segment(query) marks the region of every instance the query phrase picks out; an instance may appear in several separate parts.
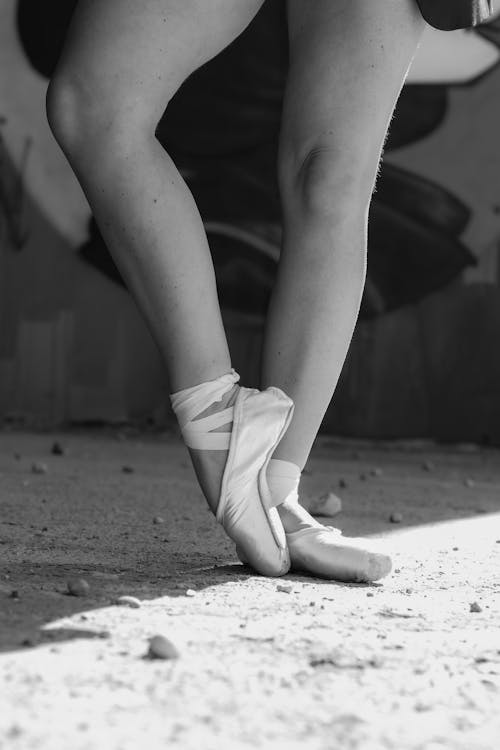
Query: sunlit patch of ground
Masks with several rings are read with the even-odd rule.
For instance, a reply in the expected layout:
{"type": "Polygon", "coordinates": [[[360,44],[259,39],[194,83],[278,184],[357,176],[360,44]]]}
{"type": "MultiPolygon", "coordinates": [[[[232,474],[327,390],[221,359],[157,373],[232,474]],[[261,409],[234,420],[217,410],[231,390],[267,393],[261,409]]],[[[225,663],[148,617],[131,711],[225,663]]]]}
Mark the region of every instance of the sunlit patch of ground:
{"type": "Polygon", "coordinates": [[[354,748],[407,750],[493,750],[500,733],[500,457],[496,451],[437,449],[417,445],[369,446],[321,439],[309,464],[303,484],[306,495],[333,490],[342,497],[344,510],[334,521],[345,533],[384,536],[394,553],[395,571],[382,585],[342,585],[294,575],[278,580],[260,578],[241,566],[201,499],[183,448],[171,437],[154,438],[135,434],[57,435],[65,455],[51,455],[52,436],[11,433],[0,434],[0,558],[2,565],[0,581],[0,748],[61,748],[235,748],[354,748]],[[162,633],[177,645],[181,657],[173,662],[145,659],[149,636],[162,633]],[[88,597],[66,596],[68,578],[83,577],[89,584],[88,597]],[[114,600],[125,593],[142,601],[138,609],[115,606],[114,600]],[[46,473],[32,473],[34,460],[46,464],[46,473]]]}

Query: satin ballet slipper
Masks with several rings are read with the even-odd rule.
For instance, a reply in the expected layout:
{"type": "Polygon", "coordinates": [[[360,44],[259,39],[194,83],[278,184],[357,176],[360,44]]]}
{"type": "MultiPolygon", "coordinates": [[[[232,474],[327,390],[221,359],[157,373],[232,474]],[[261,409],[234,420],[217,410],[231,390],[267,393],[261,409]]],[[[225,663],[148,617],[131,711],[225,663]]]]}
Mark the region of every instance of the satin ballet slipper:
{"type": "Polygon", "coordinates": [[[344,582],[375,582],[390,574],[392,566],[391,558],[377,541],[360,538],[343,537],[341,531],[332,527],[321,526],[303,529],[286,534],[292,570],[306,572],[311,575],[344,582]]]}
{"type": "Polygon", "coordinates": [[[306,572],[311,575],[346,582],[371,582],[381,579],[391,571],[391,559],[379,542],[365,539],[345,538],[338,529],[323,525],[316,521],[299,502],[298,490],[302,471],[298,465],[291,462],[273,458],[268,465],[268,485],[277,505],[283,504],[282,517],[286,527],[296,529],[286,534],[292,570],[306,572]]]}
{"type": "Polygon", "coordinates": [[[233,369],[227,375],[171,395],[172,406],[177,416],[185,444],[195,450],[228,450],[216,512],[216,518],[236,545],[238,554],[259,573],[268,576],[281,576],[288,572],[290,564],[284,529],[271,497],[266,480],[267,465],[276,447],[289,426],[293,412],[293,402],[281,389],[270,387],[263,391],[240,387],[234,405],[207,417],[195,419],[197,415],[222,398],[240,379],[233,369]],[[211,432],[215,429],[232,422],[231,432],[211,432]]]}

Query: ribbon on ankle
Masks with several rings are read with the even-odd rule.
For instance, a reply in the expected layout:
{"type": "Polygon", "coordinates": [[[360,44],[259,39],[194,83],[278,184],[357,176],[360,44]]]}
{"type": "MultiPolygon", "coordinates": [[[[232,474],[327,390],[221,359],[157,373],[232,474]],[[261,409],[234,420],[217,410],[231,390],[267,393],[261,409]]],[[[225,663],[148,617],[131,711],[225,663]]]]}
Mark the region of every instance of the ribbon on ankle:
{"type": "Polygon", "coordinates": [[[190,448],[211,449],[227,449],[229,435],[225,433],[211,433],[210,431],[232,421],[232,407],[198,420],[194,418],[221,399],[239,381],[240,377],[233,368],[230,372],[220,377],[177,392],[170,395],[171,404],[178,421],[185,444],[190,448]]]}

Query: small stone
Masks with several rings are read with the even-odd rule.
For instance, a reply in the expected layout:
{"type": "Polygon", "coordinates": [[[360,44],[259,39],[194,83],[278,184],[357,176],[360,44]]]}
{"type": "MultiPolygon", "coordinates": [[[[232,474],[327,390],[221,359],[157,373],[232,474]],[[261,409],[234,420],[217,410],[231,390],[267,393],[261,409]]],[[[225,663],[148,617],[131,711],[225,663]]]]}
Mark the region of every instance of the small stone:
{"type": "Polygon", "coordinates": [[[406,588],[405,591],[406,594],[411,594],[413,593],[413,589],[411,588],[406,588]]]}
{"type": "Polygon", "coordinates": [[[379,467],[375,467],[370,470],[370,474],[375,477],[377,477],[382,476],[383,472],[383,470],[379,467]]]}
{"type": "Polygon", "coordinates": [[[470,604],[470,612],[473,613],[478,613],[482,612],[482,608],[480,606],[477,602],[473,602],[471,603],[470,604]]]}
{"type": "Polygon", "coordinates": [[[190,588],[186,590],[185,595],[189,597],[193,597],[197,595],[196,594],[197,592],[193,589],[190,588]]]}
{"type": "Polygon", "coordinates": [[[54,455],[62,455],[64,454],[64,450],[60,443],[56,441],[57,442],[54,442],[51,449],[51,453],[54,455]]]}
{"type": "Polygon", "coordinates": [[[464,481],[464,485],[469,488],[473,488],[475,485],[475,481],[470,478],[466,478],[464,481]]]}
{"type": "Polygon", "coordinates": [[[458,551],[459,549],[460,548],[456,546],[451,549],[454,551],[458,551]]]}
{"type": "Polygon", "coordinates": [[[129,465],[126,465],[122,466],[122,473],[130,474],[135,472],[133,471],[135,471],[133,467],[129,465]]]}
{"type": "Polygon", "coordinates": [[[19,461],[21,459],[21,455],[17,452],[16,451],[13,455],[15,460],[19,461]]]}
{"type": "Polygon", "coordinates": [[[45,474],[48,472],[48,468],[46,464],[42,462],[36,461],[37,462],[33,462],[31,468],[31,472],[35,474],[45,474]]]}
{"type": "Polygon", "coordinates": [[[338,515],[342,510],[342,502],[340,498],[332,492],[327,492],[317,498],[312,498],[309,504],[308,510],[313,515],[331,517],[338,515]]]}
{"type": "Polygon", "coordinates": [[[403,515],[399,512],[392,512],[389,519],[391,523],[401,523],[403,519],[403,515]]]}
{"type": "Polygon", "coordinates": [[[9,598],[14,599],[16,600],[20,598],[18,590],[12,590],[9,595],[9,598]]]}
{"type": "Polygon", "coordinates": [[[131,608],[140,608],[141,604],[140,600],[135,597],[126,595],[123,595],[116,598],[114,602],[118,606],[125,606],[131,608]]]}
{"type": "Polygon", "coordinates": [[[287,593],[291,593],[293,589],[292,585],[277,584],[276,589],[278,592],[287,593]]]}
{"type": "Polygon", "coordinates": [[[432,461],[428,461],[428,460],[422,463],[421,467],[424,471],[431,472],[435,467],[432,461]]]}
{"type": "Polygon", "coordinates": [[[149,640],[149,647],[147,656],[152,659],[160,659],[169,660],[178,659],[180,655],[178,650],[174,644],[169,639],[162,635],[156,635],[149,640]]]}
{"type": "Polygon", "coordinates": [[[159,516],[155,516],[153,519],[153,524],[157,525],[165,523],[165,521],[163,517],[159,516]]]}
{"type": "Polygon", "coordinates": [[[369,591],[369,592],[366,593],[366,596],[369,597],[374,597],[374,593],[369,591]]]}
{"type": "Polygon", "coordinates": [[[346,481],[344,478],[340,478],[338,484],[339,484],[339,488],[344,489],[348,486],[346,481]]]}
{"type": "Polygon", "coordinates": [[[68,580],[67,585],[67,591],[69,595],[78,597],[82,597],[87,596],[90,590],[90,586],[86,580],[78,578],[68,580]]]}
{"type": "Polygon", "coordinates": [[[359,478],[362,481],[366,481],[367,477],[365,473],[360,473],[359,478]]]}

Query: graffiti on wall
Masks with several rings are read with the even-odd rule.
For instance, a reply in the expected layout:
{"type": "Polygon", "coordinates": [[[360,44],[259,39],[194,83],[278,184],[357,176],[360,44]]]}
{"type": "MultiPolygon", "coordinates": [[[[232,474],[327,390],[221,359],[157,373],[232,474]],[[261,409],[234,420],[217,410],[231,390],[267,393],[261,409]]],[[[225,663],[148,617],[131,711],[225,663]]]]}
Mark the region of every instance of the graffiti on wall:
{"type": "Polygon", "coordinates": [[[16,167],[13,163],[5,144],[1,129],[5,124],[5,118],[0,116],[0,240],[9,247],[16,251],[21,250],[27,240],[28,232],[25,222],[24,206],[25,202],[25,176],[32,143],[31,137],[25,139],[20,161],[16,167]]]}
{"type": "MultiPolygon", "coordinates": [[[[258,315],[264,314],[275,276],[281,238],[280,207],[275,167],[281,108],[287,65],[285,3],[267,3],[244,33],[221,54],[190,77],[173,100],[157,128],[157,137],[173,156],[197,200],[209,236],[223,306],[258,315]]],[[[463,238],[473,209],[455,189],[423,173],[419,173],[391,158],[412,144],[438,135],[450,116],[449,97],[454,86],[473,92],[498,66],[500,26],[497,20],[475,31],[440,32],[429,28],[396,109],[370,214],[369,265],[362,315],[367,318],[418,300],[452,280],[475,261],[476,253],[463,238]]],[[[48,78],[55,65],[74,3],[62,0],[45,7],[22,0],[17,5],[17,26],[25,55],[35,70],[48,78]]],[[[117,282],[122,280],[92,220],[88,237],[80,247],[80,256],[117,282]]]]}

